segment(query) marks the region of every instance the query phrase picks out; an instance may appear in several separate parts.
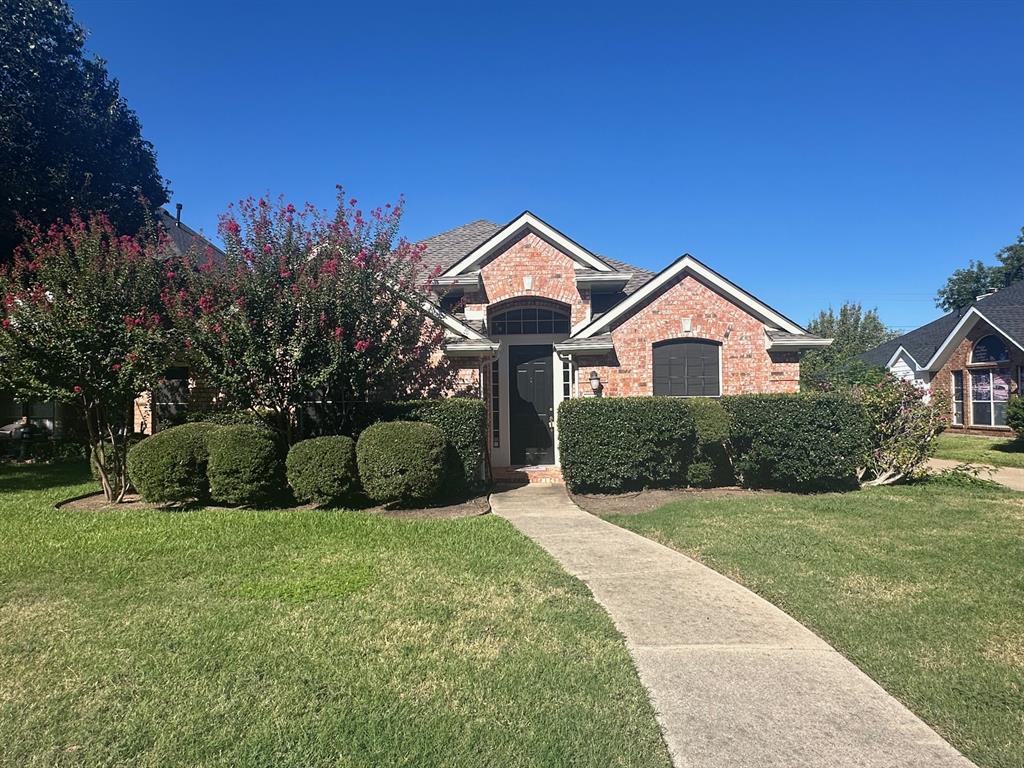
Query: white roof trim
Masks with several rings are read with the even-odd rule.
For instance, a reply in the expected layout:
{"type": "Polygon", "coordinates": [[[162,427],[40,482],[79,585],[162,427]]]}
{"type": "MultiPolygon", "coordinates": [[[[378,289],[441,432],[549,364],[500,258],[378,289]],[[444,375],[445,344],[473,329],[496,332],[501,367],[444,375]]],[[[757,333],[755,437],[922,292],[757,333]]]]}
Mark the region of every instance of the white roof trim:
{"type": "Polygon", "coordinates": [[[780,329],[795,334],[806,334],[806,331],[758,300],[706,266],[690,255],[686,254],[646,283],[627,298],[574,334],[575,338],[588,338],[607,328],[611,323],[634,307],[642,303],[680,273],[687,271],[709,284],[722,294],[772,322],[780,329]]]}
{"type": "Polygon", "coordinates": [[[496,354],[500,348],[500,342],[485,340],[483,341],[458,342],[444,345],[444,353],[449,357],[477,357],[496,354]]]}
{"type": "Polygon", "coordinates": [[[602,352],[614,350],[614,345],[611,340],[601,339],[588,344],[566,344],[558,343],[554,344],[554,350],[560,354],[586,354],[596,352],[602,352]]]}
{"type": "Polygon", "coordinates": [[[941,366],[940,359],[944,364],[945,360],[943,357],[955,338],[957,338],[957,343],[962,340],[978,320],[983,320],[987,323],[998,333],[1019,349],[1024,351],[1024,347],[1011,336],[990,320],[975,307],[971,307],[947,336],[943,343],[935,352],[923,369],[932,371],[941,366]]]}
{"type": "Polygon", "coordinates": [[[468,255],[444,272],[442,276],[446,277],[458,275],[473,269],[496,249],[521,230],[531,230],[573,258],[600,272],[614,272],[612,268],[602,260],[555,229],[528,211],[526,211],[492,236],[468,255]]]}
{"type": "Polygon", "coordinates": [[[914,357],[901,345],[900,345],[889,359],[885,366],[887,370],[891,368],[899,357],[901,353],[904,354],[914,363],[916,370],[920,371],[921,367],[914,357]]]}
{"type": "Polygon", "coordinates": [[[767,348],[771,350],[789,348],[806,349],[824,347],[828,347],[833,343],[834,339],[830,338],[815,338],[771,339],[769,338],[767,348]]]}
{"type": "Polygon", "coordinates": [[[427,314],[440,321],[446,328],[467,339],[476,340],[486,340],[486,337],[453,316],[443,311],[429,300],[425,299],[422,305],[427,314]]]}

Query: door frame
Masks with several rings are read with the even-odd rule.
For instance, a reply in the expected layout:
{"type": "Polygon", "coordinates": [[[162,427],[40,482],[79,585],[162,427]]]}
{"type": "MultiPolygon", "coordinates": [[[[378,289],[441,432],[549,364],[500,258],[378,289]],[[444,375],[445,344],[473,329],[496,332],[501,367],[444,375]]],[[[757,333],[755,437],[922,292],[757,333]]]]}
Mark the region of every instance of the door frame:
{"type": "MultiPolygon", "coordinates": [[[[510,440],[509,395],[510,385],[509,348],[516,346],[530,346],[551,345],[552,377],[552,392],[555,423],[553,430],[554,450],[554,466],[560,466],[560,457],[558,435],[558,410],[562,401],[563,375],[562,359],[554,349],[554,344],[565,340],[566,334],[545,334],[541,335],[505,335],[492,337],[500,343],[497,359],[499,366],[499,447],[491,447],[491,466],[502,467],[511,466],[510,451],[510,440]]],[[[574,375],[572,396],[576,397],[574,375]]]]}

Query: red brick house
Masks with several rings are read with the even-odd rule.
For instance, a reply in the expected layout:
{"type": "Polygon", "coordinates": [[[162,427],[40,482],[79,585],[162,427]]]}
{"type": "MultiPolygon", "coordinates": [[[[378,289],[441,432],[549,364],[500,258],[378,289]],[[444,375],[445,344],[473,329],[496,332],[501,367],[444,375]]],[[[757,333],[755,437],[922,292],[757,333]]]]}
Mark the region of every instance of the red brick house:
{"type": "Polygon", "coordinates": [[[950,400],[950,423],[952,429],[991,434],[1004,434],[1010,430],[1006,423],[1006,410],[1010,397],[1021,393],[1024,379],[1024,280],[980,298],[969,306],[953,312],[863,354],[860,358],[870,364],[884,367],[900,377],[933,390],[945,392],[950,400]]]}
{"type": "Polygon", "coordinates": [[[446,356],[460,369],[461,382],[479,392],[489,406],[489,442],[493,466],[558,464],[555,418],[560,401],[583,396],[665,395],[707,397],[744,393],[798,391],[800,351],[829,344],[831,340],[817,337],[690,255],[683,255],[656,274],[594,253],[527,211],[504,226],[485,221],[475,221],[425,240],[424,262],[439,275],[429,285],[447,330],[446,356]]]}

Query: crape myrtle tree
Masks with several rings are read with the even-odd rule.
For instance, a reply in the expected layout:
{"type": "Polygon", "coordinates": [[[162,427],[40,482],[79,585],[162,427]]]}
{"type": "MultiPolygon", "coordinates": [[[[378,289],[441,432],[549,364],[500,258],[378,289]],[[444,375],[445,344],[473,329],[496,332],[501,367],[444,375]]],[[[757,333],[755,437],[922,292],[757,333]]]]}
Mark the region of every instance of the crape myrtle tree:
{"type": "Polygon", "coordinates": [[[45,229],[23,223],[25,238],[12,263],[0,273],[0,384],[26,399],[57,400],[76,410],[85,427],[90,455],[108,501],[121,501],[128,487],[125,460],[130,435],[132,402],[138,393],[152,388],[165,368],[173,344],[161,313],[161,238],[152,226],[133,236],[119,235],[105,216],[97,214],[85,219],[74,214],[67,223],[57,222],[45,229]]]}
{"type": "Polygon", "coordinates": [[[328,413],[334,429],[343,428],[360,402],[440,393],[451,384],[451,371],[439,361],[444,329],[424,307],[422,286],[430,278],[420,266],[422,249],[397,237],[403,202],[364,213],[339,190],[333,217],[308,204],[300,208],[278,201],[248,199],[230,207],[219,224],[227,255],[223,258],[211,252],[190,251],[171,270],[174,283],[165,289],[164,302],[170,317],[179,329],[197,374],[221,393],[231,407],[259,412],[294,442],[301,411],[313,402],[328,413]]]}

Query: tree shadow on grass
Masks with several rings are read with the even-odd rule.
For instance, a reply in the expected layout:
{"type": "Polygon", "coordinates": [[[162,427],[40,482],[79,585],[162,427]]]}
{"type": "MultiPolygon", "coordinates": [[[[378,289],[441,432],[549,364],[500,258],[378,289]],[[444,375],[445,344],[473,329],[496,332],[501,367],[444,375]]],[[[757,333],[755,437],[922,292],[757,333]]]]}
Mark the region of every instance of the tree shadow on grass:
{"type": "Polygon", "coordinates": [[[15,463],[0,464],[0,493],[27,491],[40,491],[62,486],[76,485],[90,481],[91,477],[88,465],[85,461],[77,460],[64,462],[23,464],[15,463]]]}

